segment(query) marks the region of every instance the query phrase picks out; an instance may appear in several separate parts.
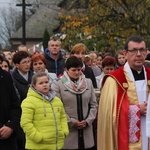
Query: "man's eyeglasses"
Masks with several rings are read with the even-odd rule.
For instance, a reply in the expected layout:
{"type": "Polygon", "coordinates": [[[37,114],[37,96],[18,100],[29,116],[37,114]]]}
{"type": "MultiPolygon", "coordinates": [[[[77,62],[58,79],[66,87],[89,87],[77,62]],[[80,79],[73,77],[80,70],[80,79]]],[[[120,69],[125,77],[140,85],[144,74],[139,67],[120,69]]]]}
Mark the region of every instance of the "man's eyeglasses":
{"type": "Polygon", "coordinates": [[[144,53],[148,50],[145,48],[146,49],[142,48],[140,49],[126,50],[129,52],[133,54],[137,54],[138,52],[138,51],[143,54],[144,53]]]}
{"type": "Polygon", "coordinates": [[[27,65],[31,63],[31,61],[24,61],[19,64],[26,65],[27,65]]]}

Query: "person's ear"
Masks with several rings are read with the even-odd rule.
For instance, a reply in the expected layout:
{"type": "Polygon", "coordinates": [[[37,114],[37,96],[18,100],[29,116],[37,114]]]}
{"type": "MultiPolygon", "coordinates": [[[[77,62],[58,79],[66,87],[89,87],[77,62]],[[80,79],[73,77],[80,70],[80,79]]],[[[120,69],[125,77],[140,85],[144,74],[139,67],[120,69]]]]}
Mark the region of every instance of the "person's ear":
{"type": "Polygon", "coordinates": [[[32,87],[35,88],[36,87],[35,84],[32,84],[32,87]]]}
{"type": "Polygon", "coordinates": [[[19,68],[19,64],[15,64],[16,68],[18,69],[19,68]]]}

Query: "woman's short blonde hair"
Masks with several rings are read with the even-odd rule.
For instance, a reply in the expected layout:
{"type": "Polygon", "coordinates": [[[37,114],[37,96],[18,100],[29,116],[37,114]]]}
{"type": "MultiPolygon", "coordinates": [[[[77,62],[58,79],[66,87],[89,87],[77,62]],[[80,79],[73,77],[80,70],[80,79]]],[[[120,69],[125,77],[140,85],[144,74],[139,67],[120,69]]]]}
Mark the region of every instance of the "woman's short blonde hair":
{"type": "Polygon", "coordinates": [[[86,54],[87,48],[83,43],[77,43],[79,44],[74,45],[71,51],[71,54],[77,54],[75,53],[85,52],[86,54]]]}

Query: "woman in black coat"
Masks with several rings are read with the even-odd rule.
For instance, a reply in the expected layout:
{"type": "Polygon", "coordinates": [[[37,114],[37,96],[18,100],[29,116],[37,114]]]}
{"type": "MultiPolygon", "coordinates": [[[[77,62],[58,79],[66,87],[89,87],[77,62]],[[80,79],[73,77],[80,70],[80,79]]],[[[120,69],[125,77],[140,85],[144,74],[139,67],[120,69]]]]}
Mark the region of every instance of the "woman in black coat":
{"type": "Polygon", "coordinates": [[[0,103],[1,101],[0,108],[0,150],[17,150],[16,139],[16,132],[18,128],[20,121],[21,110],[19,105],[19,101],[14,88],[12,79],[9,73],[1,69],[1,66],[0,68],[0,103]]]}

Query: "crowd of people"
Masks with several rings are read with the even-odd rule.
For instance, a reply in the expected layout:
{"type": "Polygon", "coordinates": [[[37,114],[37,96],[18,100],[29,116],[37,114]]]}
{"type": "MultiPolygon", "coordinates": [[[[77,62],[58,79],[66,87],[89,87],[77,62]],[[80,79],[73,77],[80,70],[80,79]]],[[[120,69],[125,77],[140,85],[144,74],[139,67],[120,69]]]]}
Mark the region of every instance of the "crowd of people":
{"type": "Polygon", "coordinates": [[[0,150],[36,150],[60,150],[58,149],[70,150],[134,150],[132,149],[148,150],[148,137],[150,137],[150,98],[149,94],[150,90],[150,73],[148,57],[148,51],[145,40],[139,36],[132,36],[127,39],[122,50],[117,50],[114,56],[110,51],[106,53],[91,51],[82,43],[78,43],[71,48],[69,55],[62,49],[60,40],[50,38],[47,48],[44,52],[36,52],[32,54],[28,53],[28,48],[24,45],[19,45],[16,51],[10,51],[6,53],[0,50],[0,88],[1,92],[0,97],[1,102],[0,109],[0,150]],[[101,91],[99,100],[96,99],[95,90],[101,91]]]}

